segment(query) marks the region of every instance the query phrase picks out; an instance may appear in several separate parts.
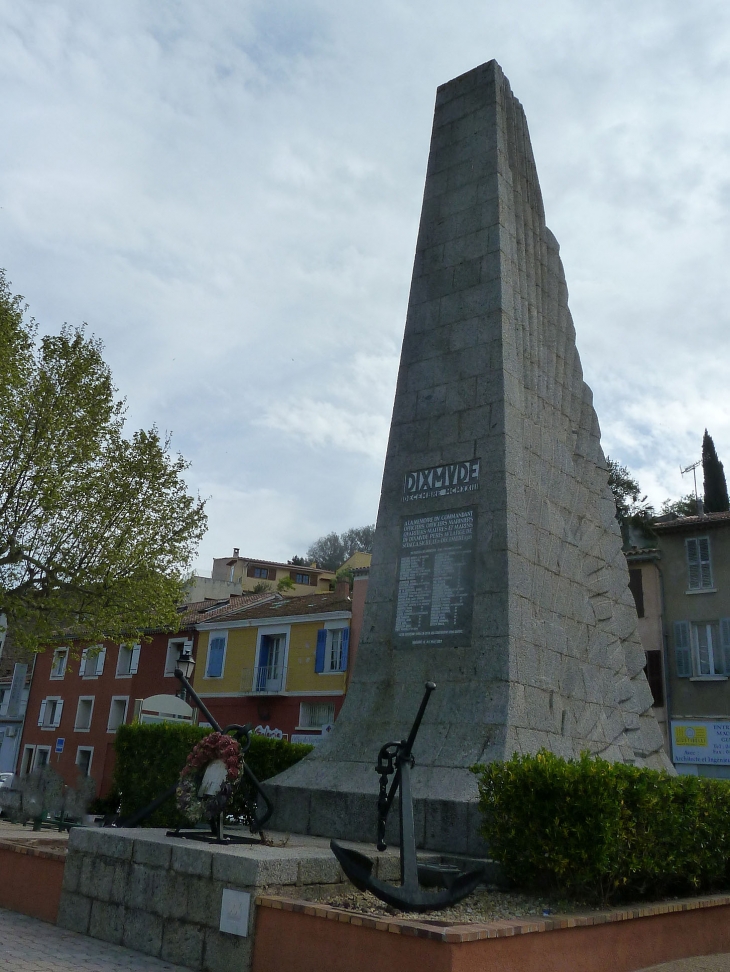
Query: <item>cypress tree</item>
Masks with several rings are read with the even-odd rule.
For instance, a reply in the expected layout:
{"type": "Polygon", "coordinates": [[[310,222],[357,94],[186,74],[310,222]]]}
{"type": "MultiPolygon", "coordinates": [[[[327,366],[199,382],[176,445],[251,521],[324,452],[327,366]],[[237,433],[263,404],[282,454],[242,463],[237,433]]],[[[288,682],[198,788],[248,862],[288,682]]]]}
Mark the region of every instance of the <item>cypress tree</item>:
{"type": "Polygon", "coordinates": [[[705,429],[702,447],[702,461],[704,477],[704,509],[706,513],[724,512],[730,510],[730,503],[723,465],[718,458],[712,438],[705,429]]]}

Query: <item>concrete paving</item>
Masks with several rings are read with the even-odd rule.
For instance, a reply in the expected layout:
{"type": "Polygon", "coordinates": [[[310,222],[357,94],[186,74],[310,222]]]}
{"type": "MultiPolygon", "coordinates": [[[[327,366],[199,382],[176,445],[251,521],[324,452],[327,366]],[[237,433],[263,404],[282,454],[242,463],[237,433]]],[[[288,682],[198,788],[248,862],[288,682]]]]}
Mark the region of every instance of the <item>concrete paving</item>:
{"type": "Polygon", "coordinates": [[[685,959],[650,967],[640,972],[730,972],[730,952],[725,954],[685,959]]]}
{"type": "Polygon", "coordinates": [[[82,935],[60,929],[54,925],[0,908],[0,972],[189,972],[184,967],[165,962],[120,946],[113,945],[82,935]]]}

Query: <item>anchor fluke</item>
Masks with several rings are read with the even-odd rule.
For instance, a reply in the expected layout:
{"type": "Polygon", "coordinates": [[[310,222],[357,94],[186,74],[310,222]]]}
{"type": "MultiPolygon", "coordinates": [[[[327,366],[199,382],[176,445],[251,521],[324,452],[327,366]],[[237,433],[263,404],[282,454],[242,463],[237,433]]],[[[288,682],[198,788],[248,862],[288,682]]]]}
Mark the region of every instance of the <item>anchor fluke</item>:
{"type": "Polygon", "coordinates": [[[381,900],[400,910],[422,912],[444,908],[457,903],[473,891],[486,875],[483,867],[460,873],[457,868],[440,865],[418,864],[416,852],[410,772],[414,764],[412,749],[431,694],[437,687],[433,682],[426,682],[424,695],[407,740],[387,743],[379,752],[376,770],[380,776],[380,788],[378,802],[377,848],[381,851],[386,849],[385,836],[387,817],[399,789],[401,886],[392,885],[373,876],[374,862],[365,855],[340,845],[333,839],[330,843],[331,849],[351,883],[360,890],[369,891],[381,900]],[[422,886],[441,888],[436,891],[426,891],[422,886]],[[392,774],[393,780],[389,789],[388,782],[392,774]]]}

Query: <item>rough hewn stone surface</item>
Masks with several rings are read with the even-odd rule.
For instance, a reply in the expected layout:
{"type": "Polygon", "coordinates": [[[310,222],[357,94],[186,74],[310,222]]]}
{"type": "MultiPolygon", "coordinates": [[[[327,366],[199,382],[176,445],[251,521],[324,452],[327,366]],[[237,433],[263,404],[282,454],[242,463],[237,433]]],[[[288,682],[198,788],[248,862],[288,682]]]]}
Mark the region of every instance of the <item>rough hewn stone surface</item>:
{"type": "Polygon", "coordinates": [[[360,648],[347,698],[332,736],[309,757],[274,781],[275,827],[363,840],[374,838],[376,775],[372,770],[379,746],[406,733],[428,678],[437,683],[415,750],[416,827],[422,846],[464,852],[478,849],[475,782],[470,765],[546,748],[569,757],[585,749],[611,760],[670,769],[653,715],[633,602],[590,390],[583,380],[558,244],[547,227],[524,112],[494,60],[439,88],[416,255],[360,648]],[[393,635],[401,523],[404,515],[461,509],[471,504],[478,512],[471,644],[396,648],[393,635]],[[480,488],[475,492],[402,503],[403,480],[408,471],[477,458],[481,461],[480,488]]]}
{"type": "MultiPolygon", "coordinates": [[[[164,831],[82,828],[71,830],[58,918],[58,926],[204,972],[246,972],[251,966],[256,907],[254,898],[260,888],[275,885],[295,887],[316,884],[336,884],[345,878],[326,841],[292,837],[284,834],[272,835],[273,845],[210,845],[167,836],[164,831]],[[248,938],[219,931],[223,891],[227,888],[252,894],[248,938]]],[[[400,873],[397,853],[381,854],[375,871],[381,878],[392,880],[400,873]]]]}

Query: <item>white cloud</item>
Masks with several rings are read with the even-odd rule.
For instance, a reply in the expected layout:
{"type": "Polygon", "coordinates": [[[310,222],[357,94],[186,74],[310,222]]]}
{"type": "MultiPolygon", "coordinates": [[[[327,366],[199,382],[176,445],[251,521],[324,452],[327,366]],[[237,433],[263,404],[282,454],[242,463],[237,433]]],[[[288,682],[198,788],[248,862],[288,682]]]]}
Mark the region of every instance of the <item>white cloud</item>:
{"type": "Polygon", "coordinates": [[[434,0],[255,2],[171,0],[44,0],[26,5],[0,0],[0,132],[0,262],[45,329],[83,320],[104,340],[117,383],[130,402],[130,423],[173,429],[175,446],[191,459],[190,483],[210,498],[211,530],[201,549],[200,565],[235,544],[259,555],[289,557],[322,533],[374,521],[411,271],[436,85],[494,56],[499,60],[526,109],[550,225],[561,244],[585,375],[593,388],[607,452],[629,465],[655,501],[688,490],[677,469],[697,458],[705,425],[730,463],[730,422],[724,405],[730,324],[726,288],[730,194],[730,11],[722,0],[690,5],[678,0],[554,0],[461,0],[447,5],[434,0]]]}

